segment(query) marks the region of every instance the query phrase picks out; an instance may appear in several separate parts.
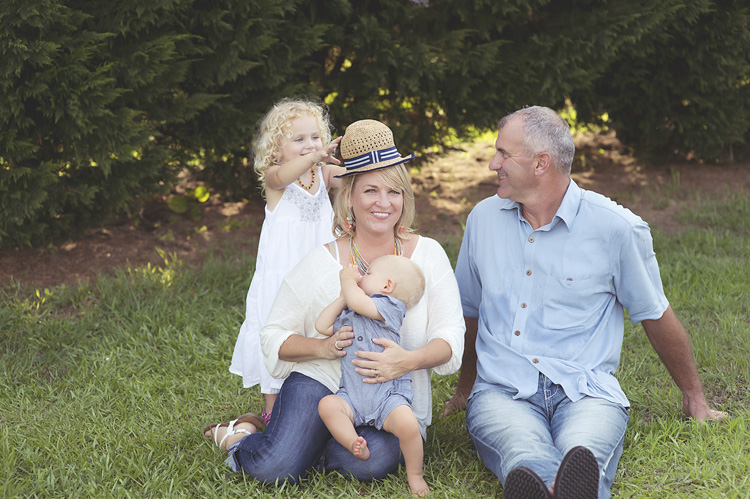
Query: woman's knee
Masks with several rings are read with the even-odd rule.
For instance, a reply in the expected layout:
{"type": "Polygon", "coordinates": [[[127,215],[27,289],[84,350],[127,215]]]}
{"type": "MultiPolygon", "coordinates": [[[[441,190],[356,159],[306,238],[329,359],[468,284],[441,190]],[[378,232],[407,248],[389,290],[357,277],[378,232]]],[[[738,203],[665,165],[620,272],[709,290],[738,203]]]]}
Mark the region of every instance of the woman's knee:
{"type": "Polygon", "coordinates": [[[305,477],[311,467],[306,464],[290,458],[286,455],[280,454],[261,457],[248,452],[237,451],[235,457],[244,473],[265,484],[272,484],[281,483],[287,481],[293,484],[298,482],[305,477]]]}
{"type": "Polygon", "coordinates": [[[371,427],[357,427],[358,433],[367,441],[370,452],[370,458],[364,462],[355,458],[349,451],[332,439],[328,442],[325,453],[326,457],[326,470],[339,472],[346,476],[365,481],[382,479],[396,472],[401,462],[399,441],[394,435],[371,427]]]}

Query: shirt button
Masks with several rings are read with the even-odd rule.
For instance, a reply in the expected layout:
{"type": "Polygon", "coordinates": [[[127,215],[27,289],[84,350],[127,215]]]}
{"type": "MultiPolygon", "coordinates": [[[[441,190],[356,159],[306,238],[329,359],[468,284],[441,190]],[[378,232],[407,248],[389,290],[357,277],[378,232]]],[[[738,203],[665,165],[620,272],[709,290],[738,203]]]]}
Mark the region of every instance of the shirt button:
{"type": "Polygon", "coordinates": [[[540,361],[536,358],[535,358],[531,361],[535,364],[536,364],[540,361]]]}
{"type": "Polygon", "coordinates": [[[528,241],[531,243],[533,243],[535,239],[533,238],[535,237],[529,237],[528,241]]]}
{"type": "Polygon", "coordinates": [[[363,337],[362,336],[358,336],[357,339],[359,341],[363,341],[363,337]]]}
{"type": "Polygon", "coordinates": [[[521,306],[521,308],[526,308],[527,306],[527,304],[526,303],[522,303],[521,306]]]}
{"type": "Polygon", "coordinates": [[[520,331],[517,330],[514,332],[515,336],[520,336],[521,332],[520,334],[520,331]]]}
{"type": "Polygon", "coordinates": [[[529,276],[533,273],[532,272],[531,270],[527,270],[526,273],[527,276],[529,276]]]}

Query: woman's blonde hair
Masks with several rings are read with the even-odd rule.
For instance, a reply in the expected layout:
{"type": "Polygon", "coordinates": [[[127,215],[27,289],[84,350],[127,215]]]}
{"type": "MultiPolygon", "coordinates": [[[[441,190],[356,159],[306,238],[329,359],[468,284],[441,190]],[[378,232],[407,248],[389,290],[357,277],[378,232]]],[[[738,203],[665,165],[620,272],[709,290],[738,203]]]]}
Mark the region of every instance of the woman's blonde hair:
{"type": "MultiPolygon", "coordinates": [[[[416,214],[414,194],[411,185],[411,179],[405,164],[401,164],[377,170],[381,179],[386,185],[403,193],[403,207],[401,217],[394,227],[394,236],[402,239],[406,238],[408,233],[413,232],[412,225],[416,214]]],[[[361,173],[342,177],[342,182],[334,202],[334,211],[333,232],[336,237],[343,237],[347,235],[353,237],[356,231],[356,219],[354,227],[348,228],[346,222],[347,216],[353,217],[351,210],[351,198],[354,187],[361,173]]]]}
{"type": "Polygon", "coordinates": [[[318,102],[304,98],[284,98],[277,102],[259,121],[258,130],[252,144],[254,163],[254,169],[258,176],[261,191],[265,196],[265,178],[266,172],[270,166],[277,162],[280,155],[280,149],[284,140],[291,139],[292,135],[291,125],[294,120],[301,117],[310,116],[314,117],[317,121],[322,143],[326,145],[330,142],[332,134],[332,128],[327,110],[318,102]]]}

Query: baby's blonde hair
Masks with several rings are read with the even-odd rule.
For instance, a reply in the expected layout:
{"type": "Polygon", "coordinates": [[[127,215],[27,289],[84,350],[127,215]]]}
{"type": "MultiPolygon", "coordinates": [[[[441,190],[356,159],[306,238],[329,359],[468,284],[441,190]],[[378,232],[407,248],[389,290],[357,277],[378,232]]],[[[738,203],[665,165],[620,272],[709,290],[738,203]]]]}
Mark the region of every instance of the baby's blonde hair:
{"type": "Polygon", "coordinates": [[[252,144],[254,160],[254,169],[258,176],[262,194],[265,195],[265,176],[269,167],[278,161],[282,144],[285,139],[291,139],[292,135],[291,125],[294,120],[301,117],[310,116],[314,117],[317,121],[322,143],[326,145],[330,142],[332,134],[332,128],[327,110],[319,103],[310,99],[300,98],[284,98],[277,102],[259,121],[258,130],[252,144]]]}
{"type": "Polygon", "coordinates": [[[402,301],[406,304],[407,309],[411,308],[417,304],[421,299],[425,290],[425,280],[424,275],[421,269],[417,264],[407,257],[395,255],[385,255],[374,260],[370,267],[377,265],[378,267],[383,266],[388,277],[394,280],[396,284],[392,296],[402,301]]]}

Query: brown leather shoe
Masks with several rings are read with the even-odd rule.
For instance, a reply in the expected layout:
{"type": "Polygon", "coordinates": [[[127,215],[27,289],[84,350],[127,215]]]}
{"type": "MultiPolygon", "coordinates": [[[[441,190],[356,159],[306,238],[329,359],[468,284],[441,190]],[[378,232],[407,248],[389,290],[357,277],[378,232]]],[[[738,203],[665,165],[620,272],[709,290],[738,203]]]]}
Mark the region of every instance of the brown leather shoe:
{"type": "Polygon", "coordinates": [[[550,493],[544,481],[532,470],[524,466],[520,466],[510,471],[507,476],[503,490],[503,499],[552,499],[550,493]]]}
{"type": "Polygon", "coordinates": [[[598,495],[599,475],[599,468],[595,457],[589,449],[581,446],[577,446],[570,450],[563,459],[559,468],[554,484],[554,499],[597,499],[598,495]]]}

